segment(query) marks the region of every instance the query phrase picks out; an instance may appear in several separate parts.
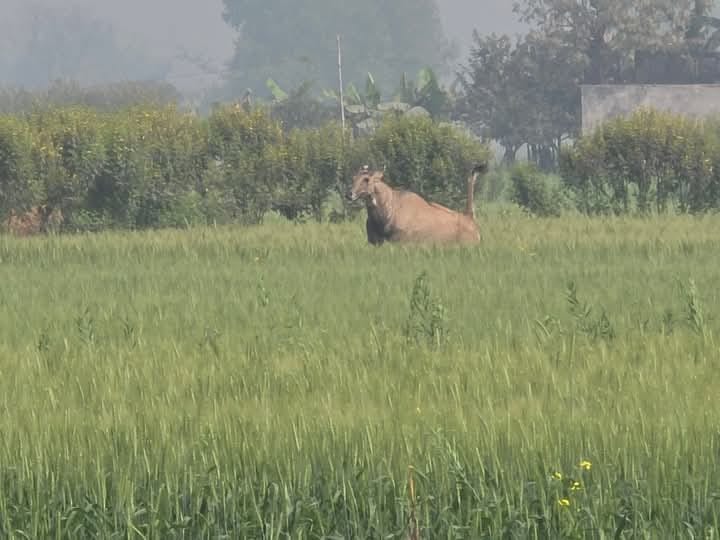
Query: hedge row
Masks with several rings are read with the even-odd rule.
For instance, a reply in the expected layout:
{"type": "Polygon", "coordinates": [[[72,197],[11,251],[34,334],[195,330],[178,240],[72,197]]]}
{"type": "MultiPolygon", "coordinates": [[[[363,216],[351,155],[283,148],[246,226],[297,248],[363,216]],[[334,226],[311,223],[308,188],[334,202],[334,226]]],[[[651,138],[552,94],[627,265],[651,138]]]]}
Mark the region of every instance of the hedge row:
{"type": "Polygon", "coordinates": [[[292,130],[286,134],[264,109],[246,110],[239,106],[228,105],[217,109],[206,119],[173,108],[134,108],[110,113],[85,108],[62,108],[38,111],[22,116],[0,116],[0,212],[3,216],[43,204],[62,209],[66,226],[73,229],[142,228],[203,223],[259,223],[271,209],[293,219],[322,218],[330,197],[345,194],[353,171],[363,164],[386,168],[393,184],[413,189],[451,206],[463,204],[465,179],[473,164],[489,158],[487,147],[453,128],[422,117],[390,118],[369,138],[353,139],[333,122],[316,129],[292,130]]]}
{"type": "Polygon", "coordinates": [[[681,116],[649,109],[641,109],[628,118],[617,118],[607,122],[593,133],[578,140],[573,147],[561,155],[561,174],[566,185],[573,192],[578,210],[588,213],[662,212],[672,207],[684,212],[701,212],[720,208],[720,122],[714,119],[696,120],[681,116]]]}

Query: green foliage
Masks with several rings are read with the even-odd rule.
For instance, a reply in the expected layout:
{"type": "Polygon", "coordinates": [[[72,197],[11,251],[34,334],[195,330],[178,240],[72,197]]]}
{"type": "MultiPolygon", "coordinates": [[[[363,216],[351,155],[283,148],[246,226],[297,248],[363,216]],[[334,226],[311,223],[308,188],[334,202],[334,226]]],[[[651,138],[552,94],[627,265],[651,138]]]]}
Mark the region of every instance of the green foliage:
{"type": "Polygon", "coordinates": [[[633,80],[635,52],[647,50],[671,50],[682,46],[696,8],[696,0],[657,0],[640,4],[631,0],[616,0],[600,3],[580,2],[561,0],[514,0],[514,11],[519,14],[520,20],[531,25],[532,30],[545,41],[570,47],[578,53],[578,65],[583,68],[582,81],[587,84],[617,84],[633,80]]]}
{"type": "Polygon", "coordinates": [[[327,538],[406,538],[410,511],[414,509],[422,539],[505,539],[715,538],[720,522],[717,499],[720,410],[713,405],[720,377],[717,364],[720,292],[717,286],[720,215],[538,219],[518,214],[483,218],[483,244],[479,249],[389,248],[378,251],[366,245],[362,224],[266,224],[260,227],[201,227],[182,231],[120,232],[33,239],[0,238],[2,357],[0,434],[0,537],[44,539],[137,538],[327,538]],[[425,270],[430,296],[452,316],[443,320],[450,337],[440,349],[408,343],[403,331],[414,281],[425,270]],[[414,467],[414,501],[409,502],[408,465],[414,467]],[[576,282],[575,302],[568,302],[566,283],[576,282]],[[696,284],[691,295],[671,284],[696,284]],[[679,320],[670,333],[669,312],[679,320]]]}
{"type": "Polygon", "coordinates": [[[100,224],[141,228],[158,226],[166,219],[161,216],[172,211],[172,207],[191,192],[200,190],[200,183],[207,165],[207,147],[202,128],[193,117],[179,113],[172,107],[164,109],[133,109],[120,114],[102,114],[86,108],[40,110],[30,115],[28,120],[37,141],[34,157],[37,164],[38,176],[44,187],[48,202],[63,209],[69,228],[95,228],[100,224]]]}
{"type": "Polygon", "coordinates": [[[388,163],[395,174],[412,173],[412,186],[432,193],[451,188],[450,199],[462,192],[462,185],[473,164],[488,153],[484,147],[452,127],[417,118],[387,119],[379,135],[355,140],[334,121],[305,129],[284,129],[279,120],[264,107],[251,109],[238,105],[218,106],[207,119],[183,112],[172,106],[160,108],[142,107],[104,113],[85,107],[39,109],[22,118],[0,117],[0,165],[3,214],[45,202],[62,209],[69,230],[97,230],[104,227],[145,228],[231,222],[258,224],[272,209],[292,220],[324,219],[330,197],[342,196],[342,213],[336,213],[334,218],[354,213],[345,207],[344,196],[349,178],[361,166],[379,155],[378,162],[388,163]],[[415,164],[412,170],[405,166],[410,158],[415,164]]]}
{"type": "Polygon", "coordinates": [[[266,92],[265,83],[270,77],[282,88],[294,87],[310,79],[323,88],[337,88],[337,34],[341,35],[343,55],[343,80],[364,87],[368,71],[372,73],[381,88],[395,82],[396,74],[406,71],[415,72],[425,66],[444,70],[449,52],[435,0],[397,0],[391,4],[378,0],[358,4],[352,0],[329,0],[289,3],[285,0],[223,0],[225,21],[240,32],[231,64],[233,72],[227,83],[229,93],[236,95],[249,87],[257,93],[266,92]]]}
{"type": "Polygon", "coordinates": [[[204,195],[203,176],[211,158],[208,154],[208,138],[204,124],[198,122],[193,115],[179,113],[173,106],[144,114],[137,121],[141,127],[145,144],[144,150],[147,161],[144,184],[138,186],[132,195],[131,204],[136,210],[135,225],[142,228],[160,225],[164,214],[173,213],[173,207],[178,208],[186,205],[188,200],[194,200],[196,195],[204,195]]]}
{"type": "Polygon", "coordinates": [[[408,317],[403,327],[403,334],[408,340],[418,344],[422,344],[432,347],[440,347],[448,341],[449,325],[446,308],[439,299],[430,290],[427,271],[423,271],[416,278],[411,293],[408,317]]]}
{"type": "Polygon", "coordinates": [[[532,163],[517,163],[510,170],[510,177],[512,188],[511,200],[535,215],[543,217],[560,216],[563,211],[571,207],[561,179],[557,176],[543,173],[532,163]]]}
{"type": "Polygon", "coordinates": [[[526,35],[513,39],[506,35],[475,35],[467,62],[458,75],[458,82],[463,91],[455,113],[474,127],[475,131],[495,140],[504,147],[506,163],[512,163],[519,148],[528,144],[530,157],[545,170],[556,170],[563,141],[576,135],[580,116],[579,84],[618,84],[636,82],[642,75],[642,58],[654,56],[679,59],[697,73],[680,76],[668,73],[670,69],[657,69],[660,78],[646,82],[693,82],[715,70],[717,80],[717,63],[712,53],[716,48],[710,41],[704,47],[703,38],[707,23],[708,2],[692,0],[660,0],[642,3],[630,0],[587,2],[560,0],[515,0],[513,4],[520,21],[531,26],[526,35]]]}
{"type": "Polygon", "coordinates": [[[31,130],[27,123],[14,117],[0,117],[0,210],[4,215],[11,209],[23,209],[38,203],[46,197],[44,186],[37,178],[33,156],[33,138],[31,130]]]}
{"type": "Polygon", "coordinates": [[[275,97],[270,107],[270,113],[273,118],[279,121],[286,132],[297,128],[317,128],[339,117],[339,104],[335,106],[312,95],[311,91],[312,85],[306,82],[287,93],[278,88],[283,93],[275,97]]]}
{"type": "Polygon", "coordinates": [[[247,223],[259,223],[270,208],[279,187],[280,174],[283,169],[283,150],[281,146],[283,135],[280,125],[276,122],[272,121],[264,110],[258,108],[248,113],[240,106],[225,106],[217,109],[209,119],[209,150],[211,157],[219,163],[224,188],[231,193],[233,204],[233,217],[247,223]]]}
{"type": "Polygon", "coordinates": [[[575,330],[584,334],[594,340],[600,339],[611,340],[615,338],[615,332],[606,312],[603,310],[597,317],[593,317],[593,306],[587,303],[583,303],[578,299],[577,290],[577,286],[575,282],[570,282],[567,287],[566,298],[569,305],[570,312],[575,321],[575,330]]]}
{"type": "Polygon", "coordinates": [[[611,211],[617,213],[638,210],[645,213],[652,210],[665,212],[672,204],[682,211],[698,212],[716,208],[720,203],[720,184],[717,177],[717,168],[720,163],[720,141],[715,121],[701,123],[682,116],[643,108],[627,118],[617,118],[607,122],[592,134],[581,138],[563,155],[561,170],[566,183],[577,193],[578,209],[588,213],[611,211]]]}
{"type": "Polygon", "coordinates": [[[476,32],[467,65],[459,72],[458,81],[463,91],[456,113],[478,132],[497,141],[505,149],[504,161],[512,164],[515,160],[518,149],[525,144],[532,146],[536,151],[538,163],[544,167],[552,167],[563,139],[575,133],[579,113],[577,84],[581,79],[582,68],[578,66],[577,53],[574,49],[551,40],[544,41],[535,35],[526,36],[514,43],[509,36],[479,36],[476,32]],[[547,153],[551,159],[544,158],[547,153]]]}
{"type": "MultiPolygon", "coordinates": [[[[385,116],[396,114],[412,114],[428,115],[436,120],[449,118],[453,104],[450,92],[441,86],[434,71],[427,67],[418,71],[417,82],[413,85],[403,73],[399,90],[394,94],[389,93],[384,96],[382,90],[371,73],[367,74],[364,90],[360,92],[353,83],[347,84],[344,90],[343,101],[346,120],[357,136],[371,135],[385,116]]],[[[339,92],[335,89],[323,88],[321,97],[314,96],[311,91],[313,84],[307,80],[287,93],[274,80],[268,79],[268,86],[273,96],[272,101],[269,105],[272,116],[281,121],[285,130],[296,128],[318,127],[339,117],[341,100],[339,92]]]]}
{"type": "Polygon", "coordinates": [[[707,328],[703,306],[698,294],[696,285],[694,280],[690,278],[687,288],[683,288],[683,293],[686,299],[687,322],[693,331],[704,338],[707,337],[707,328]]]}
{"type": "Polygon", "coordinates": [[[346,152],[350,145],[349,135],[342,133],[341,127],[336,124],[327,124],[321,128],[305,130],[293,130],[286,139],[285,161],[282,171],[282,185],[273,207],[290,220],[310,214],[318,221],[322,219],[323,205],[330,193],[342,185],[344,177],[350,174],[346,164],[346,152]]]}
{"type": "Polygon", "coordinates": [[[10,87],[0,88],[0,114],[19,113],[40,109],[78,106],[87,107],[100,111],[115,111],[135,106],[160,107],[178,103],[180,99],[179,91],[169,83],[150,81],[133,81],[86,85],[70,80],[55,80],[48,87],[41,90],[31,90],[10,87]]]}
{"type": "Polygon", "coordinates": [[[474,165],[488,161],[489,155],[487,148],[468,135],[450,125],[435,123],[428,117],[401,116],[387,118],[369,140],[370,153],[374,166],[381,168],[386,165],[386,175],[393,186],[412,190],[443,204],[461,208],[466,198],[466,181],[474,165]]]}

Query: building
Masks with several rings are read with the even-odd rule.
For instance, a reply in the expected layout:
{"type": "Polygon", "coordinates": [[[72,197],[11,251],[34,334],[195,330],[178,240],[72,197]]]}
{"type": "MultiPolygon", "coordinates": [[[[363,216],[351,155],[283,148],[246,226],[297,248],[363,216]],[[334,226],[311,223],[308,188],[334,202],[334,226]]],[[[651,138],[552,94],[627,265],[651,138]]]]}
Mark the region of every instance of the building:
{"type": "Polygon", "coordinates": [[[626,117],[642,106],[697,118],[720,115],[720,84],[613,84],[611,85],[581,85],[581,119],[583,135],[590,133],[602,123],[616,117],[626,117]]]}

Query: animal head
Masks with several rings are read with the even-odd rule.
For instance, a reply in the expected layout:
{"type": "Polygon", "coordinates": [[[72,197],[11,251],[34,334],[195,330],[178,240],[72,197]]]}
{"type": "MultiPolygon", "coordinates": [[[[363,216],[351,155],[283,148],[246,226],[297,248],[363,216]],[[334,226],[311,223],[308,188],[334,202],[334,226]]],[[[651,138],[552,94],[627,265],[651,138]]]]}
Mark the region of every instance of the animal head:
{"type": "Polygon", "coordinates": [[[366,164],[353,177],[352,186],[350,192],[348,193],[348,197],[352,202],[360,199],[369,200],[373,195],[374,189],[377,184],[384,181],[384,172],[382,171],[371,170],[366,164]]]}

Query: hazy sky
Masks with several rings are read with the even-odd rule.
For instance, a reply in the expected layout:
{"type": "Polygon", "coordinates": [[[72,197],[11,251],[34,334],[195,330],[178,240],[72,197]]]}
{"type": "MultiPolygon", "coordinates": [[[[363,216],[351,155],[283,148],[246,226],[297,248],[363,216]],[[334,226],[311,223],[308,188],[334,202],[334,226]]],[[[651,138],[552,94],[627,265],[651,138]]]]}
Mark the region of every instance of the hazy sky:
{"type": "MultiPolygon", "coordinates": [[[[25,31],[16,24],[18,9],[29,4],[53,7],[81,6],[90,13],[111,24],[121,45],[139,47],[147,50],[149,56],[173,61],[172,82],[184,90],[194,90],[211,82],[214,76],[204,75],[201,69],[182,58],[185,54],[207,64],[207,71],[216,75],[223,69],[223,62],[232,54],[234,33],[221,19],[222,0],[0,0],[0,48],[11,51],[13,42],[17,43],[25,31]]],[[[519,29],[511,8],[512,0],[438,0],[447,36],[465,48],[469,42],[474,27],[482,33],[497,32],[512,32],[519,29]]]]}

